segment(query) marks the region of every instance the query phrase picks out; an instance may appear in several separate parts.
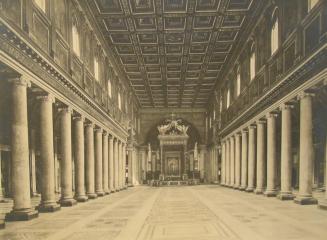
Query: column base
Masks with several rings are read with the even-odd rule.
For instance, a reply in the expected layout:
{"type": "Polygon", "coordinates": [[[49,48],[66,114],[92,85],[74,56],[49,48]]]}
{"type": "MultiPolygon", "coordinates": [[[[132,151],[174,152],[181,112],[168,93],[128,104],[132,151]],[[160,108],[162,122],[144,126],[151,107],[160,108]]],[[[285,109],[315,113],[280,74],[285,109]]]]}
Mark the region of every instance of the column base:
{"type": "Polygon", "coordinates": [[[96,193],[98,197],[102,197],[105,196],[105,192],[101,191],[97,192],[96,193]]]}
{"type": "Polygon", "coordinates": [[[60,201],[60,205],[63,207],[71,207],[77,204],[77,201],[75,199],[71,198],[67,199],[61,199],[60,201]]]}
{"type": "Polygon", "coordinates": [[[245,189],[245,192],[249,192],[249,193],[254,191],[254,188],[250,187],[249,187],[245,189]]]}
{"type": "Polygon", "coordinates": [[[4,220],[0,220],[0,229],[4,229],[5,227],[5,221],[4,220]]]}
{"type": "Polygon", "coordinates": [[[111,190],[111,193],[115,193],[117,191],[115,190],[111,190]]]}
{"type": "Polygon", "coordinates": [[[314,205],[318,203],[317,199],[316,199],[311,196],[296,196],[295,200],[294,198],[294,203],[302,205],[314,205]]]}
{"type": "Polygon", "coordinates": [[[267,197],[276,197],[277,196],[277,192],[274,190],[267,190],[264,192],[264,196],[267,197]]]}
{"type": "Polygon", "coordinates": [[[87,195],[88,199],[95,199],[99,196],[95,193],[88,193],[87,195]]]}
{"type": "Polygon", "coordinates": [[[61,207],[59,204],[55,203],[40,203],[36,208],[39,212],[43,213],[54,212],[58,211],[62,208],[61,207]]]}
{"type": "Polygon", "coordinates": [[[284,192],[286,193],[281,193],[277,195],[277,197],[278,199],[283,201],[286,200],[293,200],[294,198],[294,196],[291,192],[289,193],[284,192]]]}
{"type": "Polygon", "coordinates": [[[87,202],[88,201],[88,197],[86,195],[82,195],[80,196],[76,196],[75,199],[77,202],[87,202]]]}
{"type": "Polygon", "coordinates": [[[121,190],[119,189],[114,190],[117,192],[118,192],[121,190]]]}
{"type": "Polygon", "coordinates": [[[322,199],[324,200],[319,200],[318,204],[318,208],[325,210],[327,210],[327,199],[322,199]]]}
{"type": "Polygon", "coordinates": [[[38,217],[38,211],[31,208],[27,209],[19,210],[13,210],[5,215],[5,221],[27,221],[38,217]]]}
{"type": "Polygon", "coordinates": [[[234,189],[239,189],[239,186],[238,185],[234,185],[233,188],[234,189]]]}
{"type": "Polygon", "coordinates": [[[245,191],[246,190],[246,186],[242,186],[238,189],[241,191],[245,191]]]}
{"type": "Polygon", "coordinates": [[[264,190],[260,188],[259,189],[255,189],[254,192],[256,195],[260,195],[264,193],[264,190]]]}

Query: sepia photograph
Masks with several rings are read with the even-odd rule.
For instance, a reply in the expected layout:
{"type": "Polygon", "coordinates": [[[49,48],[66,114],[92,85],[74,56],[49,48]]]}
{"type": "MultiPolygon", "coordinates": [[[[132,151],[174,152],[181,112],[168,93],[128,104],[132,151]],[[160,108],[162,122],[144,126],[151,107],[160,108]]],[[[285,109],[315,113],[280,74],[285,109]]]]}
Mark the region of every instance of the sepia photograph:
{"type": "Polygon", "coordinates": [[[0,0],[0,240],[327,240],[327,0],[0,0]]]}

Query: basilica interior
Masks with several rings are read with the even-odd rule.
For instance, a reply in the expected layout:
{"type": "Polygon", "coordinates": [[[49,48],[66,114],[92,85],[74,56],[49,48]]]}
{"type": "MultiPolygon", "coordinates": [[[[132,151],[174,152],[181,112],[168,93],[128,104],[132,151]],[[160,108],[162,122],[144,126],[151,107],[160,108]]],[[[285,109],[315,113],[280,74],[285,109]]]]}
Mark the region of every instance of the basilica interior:
{"type": "Polygon", "coordinates": [[[66,239],[179,240],[244,239],[273,240],[277,239],[324,240],[327,236],[327,1],[322,0],[43,0],[0,0],[0,240],[37,239],[66,239]]]}

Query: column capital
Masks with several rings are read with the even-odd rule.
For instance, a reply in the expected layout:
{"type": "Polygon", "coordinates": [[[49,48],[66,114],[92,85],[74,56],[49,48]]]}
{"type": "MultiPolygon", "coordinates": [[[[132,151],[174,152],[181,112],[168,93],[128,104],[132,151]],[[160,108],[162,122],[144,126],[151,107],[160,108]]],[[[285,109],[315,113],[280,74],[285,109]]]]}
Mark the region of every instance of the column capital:
{"type": "Polygon", "coordinates": [[[249,130],[257,128],[256,127],[256,125],[252,124],[248,126],[248,128],[249,130]]]}
{"type": "Polygon", "coordinates": [[[67,114],[65,113],[69,114],[72,114],[73,113],[73,109],[69,106],[61,106],[59,107],[58,108],[58,112],[61,114],[67,114]]]}
{"type": "Polygon", "coordinates": [[[83,121],[84,122],[85,121],[85,117],[83,115],[79,114],[74,114],[73,116],[73,120],[76,121],[83,121]]]}
{"type": "Polygon", "coordinates": [[[257,126],[258,125],[261,124],[265,124],[266,123],[266,119],[260,119],[256,121],[257,126]]]}
{"type": "Polygon", "coordinates": [[[298,101],[299,100],[309,97],[313,97],[315,94],[311,92],[304,91],[300,92],[297,96],[298,101]]]}
{"type": "Polygon", "coordinates": [[[269,118],[275,118],[279,115],[275,112],[270,112],[266,114],[266,118],[268,119],[269,118]]]}
{"type": "Polygon", "coordinates": [[[8,78],[8,82],[13,84],[14,85],[20,85],[22,86],[31,87],[31,84],[30,79],[29,81],[26,77],[20,76],[9,76],[8,78]]]}
{"type": "Polygon", "coordinates": [[[279,107],[280,111],[292,109],[294,108],[294,105],[288,103],[284,103],[279,107]]]}
{"type": "Polygon", "coordinates": [[[107,130],[103,130],[103,136],[108,136],[109,135],[107,130]]]}
{"type": "Polygon", "coordinates": [[[103,129],[99,127],[95,127],[94,130],[97,134],[98,133],[102,134],[103,133],[103,129]]]}
{"type": "Polygon", "coordinates": [[[241,132],[237,132],[236,134],[235,132],[235,137],[240,137],[241,136],[241,132]]]}
{"type": "Polygon", "coordinates": [[[54,103],[55,101],[55,99],[53,95],[48,93],[43,93],[45,94],[40,94],[36,96],[36,99],[41,102],[49,102],[54,103]]]}
{"type": "Polygon", "coordinates": [[[86,122],[85,125],[87,127],[95,128],[93,127],[95,126],[94,123],[90,122],[86,122]]]}

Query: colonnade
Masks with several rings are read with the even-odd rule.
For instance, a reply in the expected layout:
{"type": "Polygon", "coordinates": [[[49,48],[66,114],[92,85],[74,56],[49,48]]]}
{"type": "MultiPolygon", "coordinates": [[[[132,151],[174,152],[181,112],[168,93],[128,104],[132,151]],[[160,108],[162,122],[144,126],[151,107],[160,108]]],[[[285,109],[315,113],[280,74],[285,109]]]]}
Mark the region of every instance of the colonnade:
{"type": "Polygon", "coordinates": [[[102,196],[125,188],[126,150],[126,142],[111,133],[108,129],[102,128],[61,102],[57,102],[59,124],[61,163],[61,195],[58,203],[56,199],[55,190],[54,134],[53,123],[55,109],[53,109],[55,98],[50,94],[40,90],[36,91],[36,98],[39,103],[38,116],[40,144],[41,178],[41,201],[36,210],[32,207],[30,195],[29,142],[27,89],[30,85],[28,81],[21,77],[15,77],[9,80],[12,85],[11,97],[12,101],[11,143],[12,159],[12,186],[13,208],[11,212],[6,214],[6,221],[27,220],[37,217],[39,212],[51,212],[59,210],[61,206],[73,206],[78,202],[82,202],[102,196]],[[75,194],[73,190],[73,176],[75,180],[74,184],[75,194]],[[72,169],[74,164],[75,168],[74,175],[72,169]]]}
{"type": "MultiPolygon", "coordinates": [[[[300,106],[300,117],[299,138],[300,142],[299,151],[299,191],[297,195],[293,194],[292,183],[292,170],[293,166],[292,151],[292,115],[293,103],[283,103],[279,108],[270,112],[258,120],[240,129],[222,140],[222,160],[221,185],[257,194],[263,194],[268,197],[277,197],[282,200],[294,200],[295,203],[302,204],[316,204],[317,200],[312,196],[313,182],[314,150],[313,145],[312,93],[306,92],[302,92],[297,96],[300,106]],[[281,142],[277,141],[277,126],[276,119],[279,113],[281,114],[281,142]],[[277,159],[280,159],[280,189],[277,188],[277,159]],[[277,144],[280,144],[280,156],[277,156],[277,144]]],[[[326,208],[327,204],[327,191],[324,198],[318,205],[322,208],[326,208]]],[[[327,180],[325,176],[326,186],[327,180]]]]}

